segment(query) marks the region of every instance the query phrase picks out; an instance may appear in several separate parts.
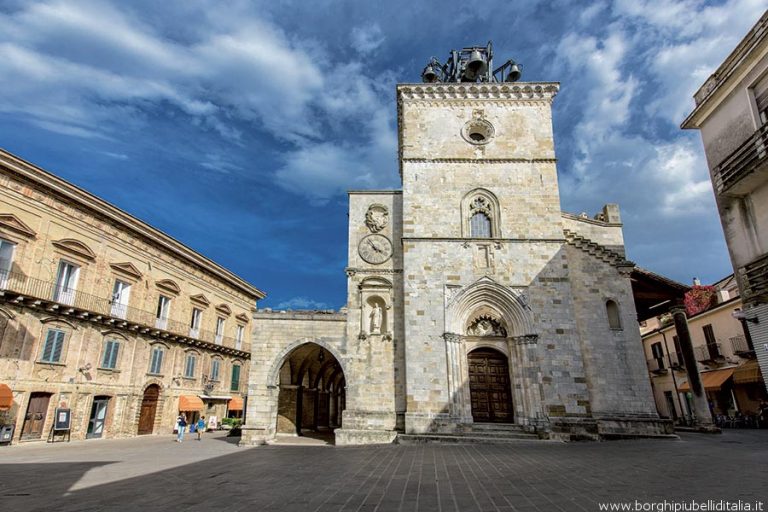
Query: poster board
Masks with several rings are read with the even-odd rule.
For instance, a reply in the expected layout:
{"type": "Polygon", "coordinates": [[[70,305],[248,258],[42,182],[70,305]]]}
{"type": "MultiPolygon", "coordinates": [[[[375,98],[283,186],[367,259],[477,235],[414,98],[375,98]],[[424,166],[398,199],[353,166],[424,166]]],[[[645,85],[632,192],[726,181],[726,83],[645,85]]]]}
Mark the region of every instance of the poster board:
{"type": "Polygon", "coordinates": [[[71,409],[67,408],[56,408],[53,429],[55,431],[69,431],[71,428],[71,409]]]}

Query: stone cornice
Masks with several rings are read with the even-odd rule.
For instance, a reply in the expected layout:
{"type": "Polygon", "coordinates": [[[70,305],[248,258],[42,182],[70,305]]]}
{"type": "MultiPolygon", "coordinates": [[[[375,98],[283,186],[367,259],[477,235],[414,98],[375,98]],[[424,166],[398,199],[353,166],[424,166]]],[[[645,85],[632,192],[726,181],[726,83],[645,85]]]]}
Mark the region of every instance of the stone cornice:
{"type": "Polygon", "coordinates": [[[402,158],[401,162],[416,163],[458,163],[481,164],[498,164],[521,163],[546,163],[557,164],[557,158],[428,158],[402,158]]]}
{"type": "Polygon", "coordinates": [[[587,217],[583,217],[579,215],[566,212],[561,212],[561,217],[567,219],[603,227],[621,227],[624,225],[621,223],[610,223],[603,221],[587,217]]]}
{"type": "Polygon", "coordinates": [[[551,102],[559,90],[559,82],[541,82],[539,83],[456,83],[434,84],[401,84],[397,86],[398,103],[409,100],[492,100],[515,101],[542,101],[551,102]]]}
{"type": "Polygon", "coordinates": [[[264,298],[265,293],[251,285],[233,273],[166,234],[152,227],[113,205],[66,181],[0,148],[0,173],[10,173],[34,184],[102,218],[109,220],[130,233],[149,240],[178,258],[206,271],[231,287],[257,300],[264,298]]]}

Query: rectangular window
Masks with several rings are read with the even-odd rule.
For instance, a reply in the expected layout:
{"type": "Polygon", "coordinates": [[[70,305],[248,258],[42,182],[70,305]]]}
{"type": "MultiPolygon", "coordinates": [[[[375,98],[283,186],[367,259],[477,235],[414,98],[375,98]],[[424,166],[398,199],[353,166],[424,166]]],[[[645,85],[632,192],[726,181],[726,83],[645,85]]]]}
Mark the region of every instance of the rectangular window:
{"type": "Polygon", "coordinates": [[[210,380],[213,381],[218,381],[219,379],[220,367],[220,360],[218,359],[213,359],[212,361],[211,372],[210,380]]]}
{"type": "Polygon", "coordinates": [[[120,318],[125,319],[127,315],[127,311],[131,286],[129,284],[116,279],[113,287],[112,298],[111,315],[120,318]]]}
{"type": "Polygon", "coordinates": [[[59,264],[53,300],[57,302],[69,305],[73,305],[75,300],[75,294],[80,268],[80,267],[71,263],[61,260],[59,264]]]}
{"type": "Polygon", "coordinates": [[[215,336],[215,343],[221,345],[223,340],[224,326],[225,321],[224,318],[218,317],[217,318],[215,336]]]}
{"type": "Polygon", "coordinates": [[[190,325],[190,330],[189,335],[192,337],[197,338],[199,337],[201,321],[202,317],[202,310],[193,307],[191,320],[190,325]]]}
{"type": "Polygon", "coordinates": [[[652,353],[654,359],[655,359],[659,369],[663,369],[665,368],[663,356],[663,351],[662,346],[660,342],[656,342],[651,345],[652,353]]]}
{"type": "Polygon", "coordinates": [[[707,349],[711,358],[715,358],[720,356],[720,353],[716,338],[711,324],[708,324],[702,327],[704,335],[706,342],[707,349]]]}
{"type": "Polygon", "coordinates": [[[684,360],[679,338],[676,334],[673,337],[673,342],[675,349],[676,354],[677,362],[680,366],[685,366],[685,362],[684,360]]]}
{"type": "Polygon", "coordinates": [[[241,366],[236,364],[232,366],[231,384],[231,388],[230,386],[231,391],[239,391],[240,370],[241,366]]]}
{"type": "Polygon", "coordinates": [[[185,362],[185,368],[184,377],[189,378],[194,378],[195,373],[196,361],[196,356],[193,354],[187,354],[185,362]]]}
{"type": "Polygon", "coordinates": [[[64,331],[56,329],[48,329],[45,342],[43,349],[41,360],[42,362],[57,363],[61,361],[62,354],[65,335],[64,331]]]}
{"type": "Polygon", "coordinates": [[[236,337],[236,347],[234,347],[238,350],[241,350],[242,346],[243,337],[244,331],[244,327],[240,325],[237,326],[236,337]]]}
{"type": "Polygon", "coordinates": [[[0,239],[0,289],[6,289],[12,266],[13,254],[16,245],[4,239],[0,239]]]}
{"type": "Polygon", "coordinates": [[[160,374],[162,369],[162,365],[164,352],[163,347],[157,346],[152,349],[152,354],[150,368],[150,374],[160,374]]]}
{"type": "Polygon", "coordinates": [[[104,351],[102,359],[101,367],[107,369],[115,369],[119,350],[119,342],[115,340],[107,340],[104,345],[104,351]]]}
{"type": "Polygon", "coordinates": [[[165,296],[160,295],[158,301],[156,313],[156,327],[160,329],[166,329],[168,321],[169,312],[171,299],[165,296]]]}

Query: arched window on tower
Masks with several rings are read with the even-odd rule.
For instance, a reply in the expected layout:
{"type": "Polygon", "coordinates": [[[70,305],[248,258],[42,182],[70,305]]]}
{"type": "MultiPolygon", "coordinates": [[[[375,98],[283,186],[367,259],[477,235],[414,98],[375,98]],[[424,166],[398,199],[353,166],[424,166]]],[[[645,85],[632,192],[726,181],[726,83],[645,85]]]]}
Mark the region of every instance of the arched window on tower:
{"type": "Polygon", "coordinates": [[[490,238],[492,233],[491,226],[491,220],[487,214],[483,212],[478,212],[473,214],[470,220],[470,237],[475,238],[490,238]]]}
{"type": "Polygon", "coordinates": [[[622,329],[620,314],[619,308],[617,304],[614,300],[608,300],[606,303],[606,308],[609,326],[611,329],[618,330],[622,329]]]}
{"type": "Polygon", "coordinates": [[[500,222],[500,210],[499,203],[495,195],[488,190],[479,188],[473,190],[466,194],[462,200],[461,206],[462,222],[462,236],[472,238],[497,238],[501,237],[500,222]]]}

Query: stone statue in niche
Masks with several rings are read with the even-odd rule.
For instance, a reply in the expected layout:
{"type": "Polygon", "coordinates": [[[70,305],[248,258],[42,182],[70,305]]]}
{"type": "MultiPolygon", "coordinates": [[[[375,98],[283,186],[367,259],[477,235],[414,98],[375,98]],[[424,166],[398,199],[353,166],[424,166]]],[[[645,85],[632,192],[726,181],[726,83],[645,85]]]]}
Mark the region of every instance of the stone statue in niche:
{"type": "Polygon", "coordinates": [[[487,315],[484,315],[477,318],[472,322],[470,324],[467,330],[467,334],[471,336],[480,336],[482,337],[487,336],[506,337],[507,335],[506,329],[503,326],[499,321],[487,315]]]}
{"type": "Polygon", "coordinates": [[[369,316],[370,318],[370,334],[380,334],[381,332],[382,317],[383,315],[381,306],[377,303],[374,303],[371,311],[369,316]]]}
{"type": "Polygon", "coordinates": [[[374,234],[382,230],[388,225],[389,217],[388,209],[385,206],[377,204],[371,204],[368,209],[365,216],[365,224],[374,234]]]}

